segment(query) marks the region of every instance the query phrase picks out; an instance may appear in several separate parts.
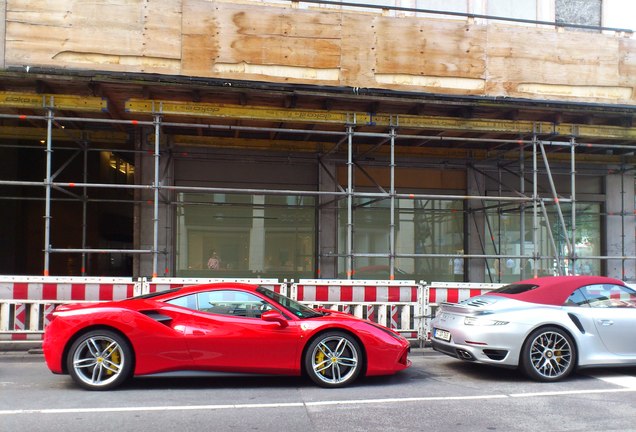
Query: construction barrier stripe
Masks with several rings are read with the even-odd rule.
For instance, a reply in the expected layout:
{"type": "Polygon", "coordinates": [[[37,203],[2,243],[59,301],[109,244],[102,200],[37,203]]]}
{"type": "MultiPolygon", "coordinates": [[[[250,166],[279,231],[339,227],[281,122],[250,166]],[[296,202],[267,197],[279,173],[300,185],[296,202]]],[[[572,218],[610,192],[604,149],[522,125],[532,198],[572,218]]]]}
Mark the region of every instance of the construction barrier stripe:
{"type": "Polygon", "coordinates": [[[53,300],[102,301],[118,300],[128,298],[134,295],[134,283],[120,284],[88,283],[17,283],[0,283],[0,298],[4,299],[23,300],[53,300]]]}
{"type": "Polygon", "coordinates": [[[395,329],[399,328],[398,327],[398,307],[395,305],[391,305],[391,323],[390,328],[395,329]]]}
{"type": "MultiPolygon", "coordinates": [[[[426,319],[422,318],[429,304],[425,286],[411,281],[368,281],[306,280],[300,283],[280,282],[274,279],[218,279],[210,280],[196,279],[158,278],[152,281],[141,279],[137,281],[129,278],[23,277],[0,277],[0,340],[22,341],[40,340],[45,327],[50,323],[55,307],[61,303],[112,301],[131,297],[141,294],[166,290],[171,288],[205,283],[240,282],[260,285],[309,305],[328,307],[388,326],[408,337],[422,338],[426,330],[426,319]]],[[[431,289],[430,300],[452,299],[454,295],[459,299],[465,296],[483,293],[472,283],[470,289],[457,288],[441,283],[437,289],[431,289]]]]}
{"type": "Polygon", "coordinates": [[[14,321],[13,330],[20,331],[20,330],[24,331],[26,328],[26,308],[25,304],[15,304],[14,311],[14,321]]]}
{"type": "Polygon", "coordinates": [[[439,288],[431,287],[429,290],[429,304],[438,304],[443,302],[456,303],[472,297],[484,294],[490,291],[492,289],[477,289],[455,288],[439,288]]]}
{"type": "Polygon", "coordinates": [[[322,302],[353,302],[358,303],[363,302],[367,303],[378,302],[417,302],[417,286],[359,286],[329,285],[307,285],[297,284],[297,301],[322,302]]]}
{"type": "Polygon", "coordinates": [[[44,317],[43,325],[46,329],[46,327],[51,321],[52,315],[57,305],[55,304],[46,304],[43,311],[44,317]]]}
{"type": "Polygon", "coordinates": [[[13,341],[17,342],[26,341],[41,342],[42,337],[42,333],[35,333],[15,332],[17,333],[4,334],[0,334],[0,342],[6,342],[13,341]]]}

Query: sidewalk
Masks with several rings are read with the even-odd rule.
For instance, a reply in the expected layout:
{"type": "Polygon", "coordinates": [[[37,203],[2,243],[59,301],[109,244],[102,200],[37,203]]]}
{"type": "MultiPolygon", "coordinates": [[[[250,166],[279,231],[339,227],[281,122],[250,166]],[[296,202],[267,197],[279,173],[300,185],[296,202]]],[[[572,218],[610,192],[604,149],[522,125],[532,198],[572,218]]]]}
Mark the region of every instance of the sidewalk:
{"type": "Polygon", "coordinates": [[[43,353],[41,348],[32,348],[34,349],[22,350],[0,351],[0,362],[21,362],[26,361],[30,362],[35,361],[44,361],[43,353]]]}

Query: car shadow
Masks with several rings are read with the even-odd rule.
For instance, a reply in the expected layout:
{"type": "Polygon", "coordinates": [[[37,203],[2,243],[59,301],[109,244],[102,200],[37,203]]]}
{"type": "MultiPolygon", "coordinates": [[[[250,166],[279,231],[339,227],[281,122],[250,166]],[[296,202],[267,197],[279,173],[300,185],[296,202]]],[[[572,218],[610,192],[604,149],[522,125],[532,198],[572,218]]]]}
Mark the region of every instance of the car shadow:
{"type": "MultiPolygon", "coordinates": [[[[176,372],[176,373],[152,375],[136,377],[130,379],[118,389],[125,390],[158,389],[214,389],[259,388],[263,389],[267,388],[290,389],[302,387],[319,389],[320,387],[315,384],[308,378],[304,376],[287,376],[247,374],[232,374],[209,372],[176,372]]],[[[400,385],[412,379],[404,370],[394,375],[382,376],[362,377],[343,388],[363,388],[367,387],[400,385]]]]}
{"type": "Polygon", "coordinates": [[[474,363],[470,362],[457,361],[446,364],[446,366],[455,374],[462,374],[470,376],[471,379],[479,381],[490,381],[494,380],[508,382],[517,382],[521,380],[525,380],[529,379],[518,369],[504,368],[497,367],[485,364],[474,363]]]}
{"type": "Polygon", "coordinates": [[[181,373],[154,375],[135,377],[129,380],[119,388],[123,390],[158,389],[169,389],[173,390],[184,389],[216,389],[221,390],[225,389],[248,388],[295,388],[313,385],[307,378],[292,376],[252,375],[236,374],[198,373],[181,373]]]}
{"type": "MultiPolygon", "coordinates": [[[[516,383],[521,382],[540,383],[528,377],[519,369],[511,368],[502,368],[486,364],[458,361],[446,363],[446,367],[450,370],[451,374],[462,374],[476,381],[492,381],[516,383]]],[[[555,381],[558,382],[580,382],[594,379],[598,375],[623,375],[636,376],[636,367],[613,367],[609,368],[587,368],[575,370],[573,373],[563,380],[555,381]]]]}

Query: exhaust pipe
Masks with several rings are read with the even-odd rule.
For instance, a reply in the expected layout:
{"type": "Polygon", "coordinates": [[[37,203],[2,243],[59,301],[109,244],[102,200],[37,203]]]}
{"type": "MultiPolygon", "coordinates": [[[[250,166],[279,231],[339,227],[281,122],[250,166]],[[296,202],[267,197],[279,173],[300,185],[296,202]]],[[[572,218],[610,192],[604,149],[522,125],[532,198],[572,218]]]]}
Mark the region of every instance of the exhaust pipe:
{"type": "Polygon", "coordinates": [[[467,361],[474,361],[475,359],[473,355],[469,352],[465,350],[461,349],[457,349],[456,352],[459,359],[467,361]]]}

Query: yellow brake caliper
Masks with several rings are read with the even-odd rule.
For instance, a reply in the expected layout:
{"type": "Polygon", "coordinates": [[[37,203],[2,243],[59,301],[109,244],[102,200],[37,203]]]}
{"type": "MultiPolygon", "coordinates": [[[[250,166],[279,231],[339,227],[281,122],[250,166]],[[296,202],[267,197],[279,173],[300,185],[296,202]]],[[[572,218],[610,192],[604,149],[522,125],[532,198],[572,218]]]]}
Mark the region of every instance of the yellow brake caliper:
{"type": "MultiPolygon", "coordinates": [[[[325,355],[322,351],[319,350],[316,355],[315,358],[315,364],[319,365],[320,364],[324,361],[325,355]]],[[[324,368],[319,372],[324,375],[326,369],[324,368]]]]}
{"type": "MultiPolygon", "coordinates": [[[[119,351],[115,350],[115,348],[111,348],[109,351],[109,356],[111,360],[111,362],[119,367],[120,365],[121,360],[120,356],[119,351]]],[[[113,373],[112,371],[107,369],[106,371],[107,375],[112,375],[113,373]]]]}

